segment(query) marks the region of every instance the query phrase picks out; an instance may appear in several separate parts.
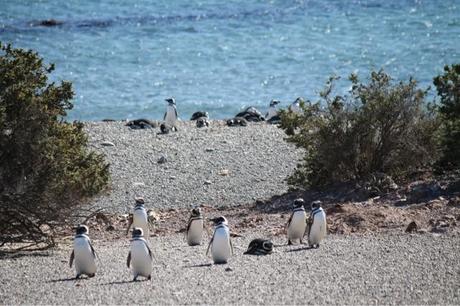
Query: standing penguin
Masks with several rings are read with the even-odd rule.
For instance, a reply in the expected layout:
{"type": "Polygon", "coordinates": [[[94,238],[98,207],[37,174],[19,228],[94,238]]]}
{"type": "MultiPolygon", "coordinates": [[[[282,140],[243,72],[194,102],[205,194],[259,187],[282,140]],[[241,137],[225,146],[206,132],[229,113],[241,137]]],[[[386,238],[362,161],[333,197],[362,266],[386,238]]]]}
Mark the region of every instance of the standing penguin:
{"type": "Polygon", "coordinates": [[[142,228],[133,227],[130,251],[127,258],[127,266],[128,268],[132,267],[132,272],[134,277],[133,281],[136,281],[138,276],[142,276],[147,278],[149,280],[151,279],[152,267],[152,253],[146,241],[143,236],[143,232],[142,228]]]}
{"type": "Polygon", "coordinates": [[[327,224],[326,221],[326,215],[324,211],[321,206],[321,201],[315,201],[311,203],[311,210],[308,227],[308,242],[310,247],[315,248],[319,248],[319,243],[323,240],[326,235],[327,224]]]}
{"type": "Polygon", "coordinates": [[[294,201],[293,206],[293,210],[291,215],[288,221],[287,227],[288,227],[287,235],[288,241],[288,246],[298,241],[302,244],[302,239],[305,234],[306,226],[306,213],[304,207],[304,200],[299,198],[294,201]]]}
{"type": "Polygon", "coordinates": [[[95,276],[96,270],[96,266],[95,259],[96,255],[88,235],[89,231],[87,226],[83,225],[78,225],[76,231],[76,235],[74,239],[74,248],[71,254],[69,264],[71,268],[75,258],[76,279],[80,278],[81,275],[86,275],[91,278],[95,276]]]}
{"type": "Polygon", "coordinates": [[[230,256],[233,255],[233,248],[232,243],[230,237],[230,233],[227,220],[225,217],[222,216],[217,218],[210,220],[214,222],[215,227],[213,235],[209,243],[206,254],[206,256],[209,252],[210,247],[211,249],[212,256],[215,264],[223,264],[227,263],[230,256]]]}
{"type": "Polygon", "coordinates": [[[178,118],[176,106],[176,102],[175,102],[174,98],[169,98],[165,100],[168,104],[167,109],[164,116],[164,122],[166,126],[172,130],[177,131],[176,122],[178,118]]]}
{"type": "Polygon", "coordinates": [[[201,211],[199,207],[192,209],[191,215],[188,221],[186,232],[187,241],[188,245],[193,246],[202,244],[201,243],[204,223],[203,225],[203,217],[201,213],[201,211]]]}
{"type": "Polygon", "coordinates": [[[135,202],[134,211],[132,215],[132,219],[130,219],[128,224],[127,233],[127,235],[132,224],[134,226],[132,227],[142,228],[144,236],[144,237],[148,238],[149,236],[149,232],[148,215],[144,205],[144,199],[141,197],[137,197],[136,199],[135,197],[135,202]]]}
{"type": "Polygon", "coordinates": [[[301,111],[302,111],[300,106],[301,102],[304,102],[303,98],[299,97],[288,107],[289,111],[296,113],[301,113],[301,111]]]}
{"type": "Polygon", "coordinates": [[[277,111],[276,106],[281,102],[277,100],[272,100],[269,105],[269,108],[265,118],[268,123],[272,123],[273,124],[278,122],[281,120],[278,114],[278,109],[277,111]]]}

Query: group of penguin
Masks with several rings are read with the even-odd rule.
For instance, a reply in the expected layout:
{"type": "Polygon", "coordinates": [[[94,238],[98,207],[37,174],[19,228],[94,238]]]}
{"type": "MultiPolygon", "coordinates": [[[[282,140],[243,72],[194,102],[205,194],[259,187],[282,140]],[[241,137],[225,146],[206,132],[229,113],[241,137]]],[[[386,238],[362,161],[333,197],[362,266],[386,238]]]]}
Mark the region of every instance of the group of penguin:
{"type": "MultiPolygon", "coordinates": [[[[140,276],[151,280],[153,258],[151,249],[145,237],[149,237],[149,224],[147,211],[145,207],[143,198],[136,198],[134,209],[129,222],[127,232],[133,226],[130,248],[127,258],[127,267],[131,269],[135,282],[140,276]]],[[[319,201],[315,201],[310,204],[311,211],[308,218],[303,199],[296,199],[293,203],[293,209],[287,224],[287,233],[288,245],[302,243],[305,236],[307,237],[309,248],[317,248],[326,235],[326,215],[319,201]]],[[[77,225],[73,248],[69,262],[70,268],[75,261],[76,280],[83,275],[94,278],[96,271],[96,254],[89,237],[89,228],[85,225],[77,225]]],[[[214,223],[214,231],[207,248],[206,256],[210,250],[214,264],[225,264],[233,254],[233,248],[228,221],[224,216],[208,219],[214,223]]],[[[187,242],[189,246],[201,245],[204,228],[204,217],[199,207],[192,209],[185,232],[187,242]]],[[[270,240],[258,238],[251,241],[247,251],[243,254],[260,255],[266,255],[273,252],[273,244],[270,240]]]]}
{"type": "MultiPolygon", "coordinates": [[[[248,107],[243,111],[238,113],[235,117],[227,120],[226,123],[229,126],[247,126],[248,121],[253,122],[265,121],[272,124],[277,124],[281,120],[278,112],[277,105],[281,103],[279,100],[271,100],[268,111],[264,117],[261,112],[252,106],[248,107]]],[[[175,98],[168,98],[164,100],[167,102],[167,107],[163,119],[163,121],[160,126],[160,134],[167,134],[171,131],[177,131],[177,124],[178,116],[175,98]]],[[[210,125],[208,112],[203,111],[199,111],[192,114],[191,121],[195,121],[198,128],[207,127],[210,125]]],[[[136,119],[128,122],[127,125],[134,129],[139,129],[155,127],[155,123],[147,119],[136,119]]],[[[301,110],[300,105],[303,100],[300,96],[287,108],[290,111],[299,113],[301,110]]]]}

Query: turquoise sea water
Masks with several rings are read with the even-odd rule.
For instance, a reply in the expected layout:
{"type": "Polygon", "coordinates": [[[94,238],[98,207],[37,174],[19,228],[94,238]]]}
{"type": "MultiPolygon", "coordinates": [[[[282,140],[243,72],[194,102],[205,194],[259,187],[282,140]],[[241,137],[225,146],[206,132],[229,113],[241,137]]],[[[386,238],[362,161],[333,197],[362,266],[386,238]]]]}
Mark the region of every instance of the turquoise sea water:
{"type": "MultiPolygon", "coordinates": [[[[242,107],[254,105],[264,112],[272,98],[280,99],[285,107],[298,96],[314,99],[331,73],[345,77],[356,71],[364,79],[371,69],[383,68],[397,80],[406,80],[412,75],[425,87],[430,85],[433,77],[442,71],[443,65],[460,62],[460,0],[380,0],[359,1],[347,0],[264,1],[258,0],[149,1],[81,0],[0,0],[0,41],[13,43],[15,47],[35,49],[48,62],[54,62],[57,68],[51,79],[72,81],[76,92],[73,110],[69,114],[69,119],[88,120],[136,118],[140,117],[161,118],[166,107],[165,98],[172,96],[176,98],[179,114],[185,120],[196,110],[207,110],[214,119],[234,116],[242,107]],[[52,18],[62,21],[62,25],[54,27],[35,26],[39,20],[52,18]]],[[[344,82],[337,90],[345,91],[348,85],[344,82]]]]}

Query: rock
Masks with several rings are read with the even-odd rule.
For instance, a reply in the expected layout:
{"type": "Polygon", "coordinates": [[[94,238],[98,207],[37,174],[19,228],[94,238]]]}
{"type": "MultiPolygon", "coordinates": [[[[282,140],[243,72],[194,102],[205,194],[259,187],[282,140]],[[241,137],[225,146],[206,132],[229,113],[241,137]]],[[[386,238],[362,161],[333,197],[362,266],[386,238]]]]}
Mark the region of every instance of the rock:
{"type": "Polygon", "coordinates": [[[103,146],[114,146],[116,145],[112,142],[108,141],[105,141],[100,144],[103,146]]]}
{"type": "Polygon", "coordinates": [[[228,176],[229,174],[229,170],[227,169],[222,169],[219,173],[219,175],[224,176],[228,176]]]}
{"type": "Polygon", "coordinates": [[[408,204],[407,198],[401,198],[401,199],[395,202],[394,204],[397,208],[398,207],[409,205],[408,204]]]}
{"type": "Polygon", "coordinates": [[[204,181],[204,185],[210,185],[213,183],[209,180],[205,180],[207,181],[204,181]]]}
{"type": "Polygon", "coordinates": [[[158,160],[157,163],[159,164],[163,164],[167,162],[167,158],[165,156],[161,156],[158,160]]]}
{"type": "Polygon", "coordinates": [[[212,152],[216,150],[212,148],[211,148],[206,148],[205,151],[208,152],[212,152]]]}
{"type": "Polygon", "coordinates": [[[110,225],[106,227],[106,231],[111,231],[115,230],[115,227],[112,225],[110,225]]]}
{"type": "Polygon", "coordinates": [[[415,221],[411,221],[413,222],[410,222],[405,231],[407,233],[411,233],[415,231],[417,231],[418,227],[417,223],[415,221]]]}
{"type": "Polygon", "coordinates": [[[46,20],[41,20],[39,23],[40,26],[52,27],[55,26],[62,25],[63,23],[64,22],[53,19],[48,19],[46,20]]]}
{"type": "Polygon", "coordinates": [[[426,199],[430,199],[437,198],[440,194],[442,190],[441,186],[440,186],[439,182],[435,181],[428,182],[422,181],[411,183],[409,187],[409,201],[412,203],[418,203],[426,199]]]}
{"type": "Polygon", "coordinates": [[[228,267],[224,270],[227,272],[233,271],[233,269],[229,267],[228,267]]]}

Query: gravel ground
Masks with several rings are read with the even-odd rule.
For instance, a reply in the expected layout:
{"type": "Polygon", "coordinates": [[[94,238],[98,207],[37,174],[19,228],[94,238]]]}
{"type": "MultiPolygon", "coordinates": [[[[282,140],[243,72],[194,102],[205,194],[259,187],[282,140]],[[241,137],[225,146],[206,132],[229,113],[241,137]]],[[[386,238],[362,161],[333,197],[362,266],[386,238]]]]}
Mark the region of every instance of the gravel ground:
{"type": "Polygon", "coordinates": [[[284,141],[285,133],[275,126],[264,123],[253,123],[245,127],[227,127],[223,121],[211,121],[211,127],[198,129],[192,121],[179,122],[179,132],[162,135],[158,135],[159,129],[132,130],[121,122],[90,122],[86,123],[91,148],[106,155],[111,167],[112,180],[109,193],[100,197],[93,202],[96,206],[106,208],[112,212],[128,212],[132,207],[132,198],[136,195],[144,196],[147,206],[151,208],[189,207],[193,205],[228,206],[248,203],[258,199],[267,199],[274,195],[282,194],[287,191],[287,185],[284,179],[291,174],[303,153],[284,141]],[[157,163],[163,155],[166,159],[166,163],[157,163]],[[104,146],[103,142],[111,142],[115,146],[104,146]]]}
{"type": "MultiPolygon", "coordinates": [[[[320,249],[311,250],[298,246],[278,246],[272,255],[261,257],[242,255],[254,234],[243,238],[234,238],[235,254],[228,265],[210,265],[211,260],[205,254],[206,245],[195,247],[186,246],[182,236],[177,235],[151,238],[150,242],[155,255],[152,281],[131,282],[131,275],[125,264],[128,248],[128,240],[106,241],[95,241],[94,245],[100,257],[98,273],[95,278],[76,281],[71,278],[74,272],[67,265],[71,245],[67,243],[62,247],[50,253],[35,253],[36,256],[27,256],[1,259],[0,288],[0,304],[138,304],[142,303],[159,304],[388,304],[460,304],[460,267],[458,259],[460,248],[460,235],[402,235],[348,236],[332,235],[327,237],[320,249]]],[[[275,237],[275,243],[284,244],[284,239],[275,237]]]]}

